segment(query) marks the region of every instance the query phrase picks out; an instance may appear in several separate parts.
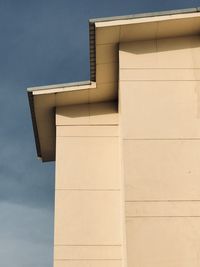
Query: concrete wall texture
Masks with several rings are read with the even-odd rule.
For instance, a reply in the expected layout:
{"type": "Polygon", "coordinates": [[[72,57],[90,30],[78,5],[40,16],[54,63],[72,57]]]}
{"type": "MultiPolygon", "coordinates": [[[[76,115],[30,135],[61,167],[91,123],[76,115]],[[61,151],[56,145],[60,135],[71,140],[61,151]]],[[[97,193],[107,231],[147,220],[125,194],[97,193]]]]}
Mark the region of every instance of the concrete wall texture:
{"type": "Polygon", "coordinates": [[[55,223],[55,246],[54,255],[56,267],[67,266],[93,266],[102,267],[107,266],[120,267],[122,259],[122,206],[119,155],[119,140],[118,115],[116,107],[116,103],[109,102],[105,103],[75,105],[66,107],[58,108],[56,112],[57,135],[56,140],[56,190],[55,223]]]}
{"type": "Polygon", "coordinates": [[[199,263],[200,241],[200,180],[200,151],[199,96],[198,87],[200,59],[200,36],[195,36],[121,43],[119,51],[119,95],[120,103],[118,116],[115,102],[77,105],[59,108],[56,112],[56,125],[57,129],[56,146],[56,195],[55,218],[55,267],[73,266],[116,267],[125,265],[125,250],[127,249],[127,265],[145,267],[197,267],[199,263]]]}

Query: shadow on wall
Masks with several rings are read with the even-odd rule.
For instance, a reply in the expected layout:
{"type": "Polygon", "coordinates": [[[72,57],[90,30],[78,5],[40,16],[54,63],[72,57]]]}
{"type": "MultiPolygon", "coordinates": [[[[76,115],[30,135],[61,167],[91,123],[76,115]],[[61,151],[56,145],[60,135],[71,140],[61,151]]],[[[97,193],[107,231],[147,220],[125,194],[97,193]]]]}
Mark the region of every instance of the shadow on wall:
{"type": "Polygon", "coordinates": [[[184,50],[188,49],[199,48],[200,46],[200,36],[196,35],[193,36],[188,37],[184,37],[166,38],[158,39],[154,39],[143,41],[138,41],[123,43],[127,45],[125,46],[121,45],[120,48],[121,51],[126,52],[128,47],[128,49],[129,53],[136,54],[146,54],[158,52],[159,53],[170,51],[176,52],[178,50],[184,50]]]}
{"type": "Polygon", "coordinates": [[[110,102],[92,103],[84,104],[72,105],[68,106],[58,107],[56,111],[56,115],[58,119],[62,117],[67,118],[69,119],[68,123],[75,124],[77,124],[77,121],[72,119],[77,118],[85,118],[85,123],[82,124],[87,124],[87,120],[91,117],[102,117],[100,116],[112,117],[118,114],[118,103],[117,101],[114,101],[110,102]]]}

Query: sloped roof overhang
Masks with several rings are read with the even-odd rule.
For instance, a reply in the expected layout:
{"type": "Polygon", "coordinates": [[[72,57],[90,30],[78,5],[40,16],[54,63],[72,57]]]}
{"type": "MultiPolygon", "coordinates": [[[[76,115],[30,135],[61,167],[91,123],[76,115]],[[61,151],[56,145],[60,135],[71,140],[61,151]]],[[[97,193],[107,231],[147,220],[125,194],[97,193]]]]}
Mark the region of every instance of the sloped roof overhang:
{"type": "Polygon", "coordinates": [[[196,35],[200,33],[200,8],[194,8],[190,9],[176,10],[162,12],[139,14],[126,16],[95,19],[89,20],[90,38],[90,76],[91,81],[76,83],[39,87],[28,88],[28,93],[34,131],[38,157],[45,161],[55,160],[55,108],[59,106],[98,102],[116,100],[118,92],[118,47],[119,43],[124,42],[147,40],[181,36],[196,35]]]}

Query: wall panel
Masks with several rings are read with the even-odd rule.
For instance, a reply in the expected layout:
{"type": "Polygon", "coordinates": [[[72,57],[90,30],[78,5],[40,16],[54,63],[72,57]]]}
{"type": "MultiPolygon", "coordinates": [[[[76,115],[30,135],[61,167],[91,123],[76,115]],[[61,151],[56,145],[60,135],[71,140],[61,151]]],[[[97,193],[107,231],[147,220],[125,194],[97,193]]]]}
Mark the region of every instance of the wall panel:
{"type": "Polygon", "coordinates": [[[118,116],[116,103],[113,102],[109,103],[103,103],[79,105],[75,106],[59,107],[56,114],[56,178],[55,211],[54,267],[61,267],[65,266],[78,267],[88,267],[92,266],[97,267],[121,267],[123,262],[122,247],[122,205],[119,157],[118,116]]]}
{"type": "Polygon", "coordinates": [[[200,75],[200,61],[199,57],[200,37],[196,36],[184,37],[145,41],[139,41],[120,44],[120,50],[119,54],[120,64],[119,74],[120,126],[125,194],[126,234],[127,256],[128,267],[136,266],[145,267],[199,267],[200,225],[200,112],[200,75]]]}

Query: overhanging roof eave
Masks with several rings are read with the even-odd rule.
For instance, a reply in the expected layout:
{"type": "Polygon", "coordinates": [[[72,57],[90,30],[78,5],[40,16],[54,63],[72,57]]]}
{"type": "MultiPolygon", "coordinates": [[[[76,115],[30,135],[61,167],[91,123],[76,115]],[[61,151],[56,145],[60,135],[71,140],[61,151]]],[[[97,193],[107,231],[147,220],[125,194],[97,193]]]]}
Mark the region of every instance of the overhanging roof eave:
{"type": "MultiPolygon", "coordinates": [[[[43,97],[46,95],[47,98],[50,95],[54,95],[58,93],[65,93],[78,91],[91,89],[96,88],[96,83],[89,81],[80,81],[82,82],[77,82],[61,84],[51,85],[45,86],[33,87],[27,88],[27,91],[31,116],[33,129],[36,148],[38,158],[40,158],[43,162],[50,161],[54,161],[55,159],[55,154],[51,156],[51,158],[46,159],[43,155],[40,142],[40,134],[37,125],[37,111],[35,108],[34,100],[35,101],[34,97],[43,97]]],[[[48,109],[52,109],[56,108],[56,106],[49,106],[48,109]]]]}

